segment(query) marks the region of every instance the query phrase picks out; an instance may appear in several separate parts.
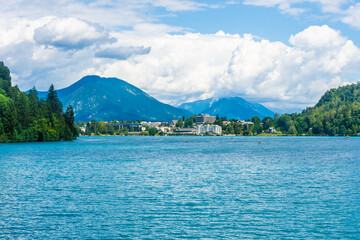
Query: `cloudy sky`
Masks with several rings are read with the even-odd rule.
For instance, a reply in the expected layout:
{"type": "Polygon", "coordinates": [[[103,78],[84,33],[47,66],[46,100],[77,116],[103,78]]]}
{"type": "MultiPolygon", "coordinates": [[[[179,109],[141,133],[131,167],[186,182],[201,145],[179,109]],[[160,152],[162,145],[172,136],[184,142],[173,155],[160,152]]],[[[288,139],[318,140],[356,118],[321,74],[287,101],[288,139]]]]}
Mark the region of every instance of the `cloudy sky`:
{"type": "Polygon", "coordinates": [[[184,102],[214,97],[237,96],[263,104],[273,110],[283,112],[298,111],[304,107],[313,105],[326,90],[360,80],[360,2],[355,0],[171,0],[27,0],[0,1],[0,59],[11,69],[13,81],[24,91],[34,86],[39,90],[47,90],[51,82],[58,89],[68,86],[86,75],[94,74],[106,77],[118,77],[144,90],[161,101],[175,105],[184,102]]]}

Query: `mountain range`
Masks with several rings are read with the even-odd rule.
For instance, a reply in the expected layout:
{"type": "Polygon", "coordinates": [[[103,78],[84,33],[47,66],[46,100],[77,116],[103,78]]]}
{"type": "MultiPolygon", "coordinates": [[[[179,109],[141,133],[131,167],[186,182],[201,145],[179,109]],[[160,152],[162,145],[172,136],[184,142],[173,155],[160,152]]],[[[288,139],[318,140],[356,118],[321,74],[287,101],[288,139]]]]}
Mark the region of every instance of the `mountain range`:
{"type": "Polygon", "coordinates": [[[254,116],[257,116],[262,119],[267,116],[273,116],[275,112],[273,112],[262,105],[257,103],[251,103],[240,97],[231,97],[227,98],[218,98],[220,99],[210,98],[205,100],[201,100],[193,102],[183,103],[178,107],[191,112],[194,114],[199,114],[197,113],[213,115],[214,116],[219,115],[220,117],[225,116],[229,119],[247,120],[254,116]]]}
{"type": "MultiPolygon", "coordinates": [[[[65,108],[69,105],[73,107],[76,121],[105,120],[125,120],[168,121],[181,118],[184,116],[187,117],[192,115],[189,111],[177,108],[167,104],[162,103],[157,100],[138,88],[122,80],[115,78],[104,78],[94,75],[84,77],[70,86],[63,89],[57,90],[58,96],[65,108]]],[[[39,98],[45,98],[48,92],[38,92],[39,98]]]]}
{"type": "MultiPolygon", "coordinates": [[[[124,120],[169,121],[190,116],[197,113],[223,116],[229,119],[238,119],[245,120],[255,116],[262,118],[275,115],[274,113],[262,105],[255,103],[251,103],[239,97],[223,98],[218,99],[212,98],[182,104],[177,108],[173,106],[160,102],[140,89],[130,84],[123,80],[115,78],[105,78],[94,75],[84,77],[70,86],[56,91],[65,109],[69,104],[73,107],[76,121],[105,120],[109,121],[114,120],[124,120]]],[[[38,92],[39,98],[46,98],[47,92],[38,92]]]]}

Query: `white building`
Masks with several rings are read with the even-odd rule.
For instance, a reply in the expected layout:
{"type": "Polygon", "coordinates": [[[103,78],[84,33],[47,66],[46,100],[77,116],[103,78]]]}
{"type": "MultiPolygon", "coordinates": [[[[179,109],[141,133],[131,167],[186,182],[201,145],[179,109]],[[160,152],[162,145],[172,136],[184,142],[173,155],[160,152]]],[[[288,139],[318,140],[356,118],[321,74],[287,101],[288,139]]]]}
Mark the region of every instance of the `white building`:
{"type": "Polygon", "coordinates": [[[196,126],[196,134],[198,135],[207,134],[207,133],[211,134],[215,134],[220,135],[222,133],[222,129],[221,126],[215,125],[211,125],[207,124],[205,125],[200,125],[196,126]]]}
{"type": "Polygon", "coordinates": [[[86,131],[86,127],[79,127],[79,130],[82,132],[80,133],[85,133],[86,131]]]}
{"type": "Polygon", "coordinates": [[[161,126],[157,127],[158,130],[162,132],[167,133],[171,132],[171,128],[167,126],[161,126]]]}
{"type": "Polygon", "coordinates": [[[254,126],[254,123],[249,121],[250,122],[243,122],[242,125],[248,129],[250,129],[253,124],[254,126]]]}
{"type": "Polygon", "coordinates": [[[268,132],[269,133],[275,134],[276,132],[275,127],[269,127],[268,132]]]}
{"type": "Polygon", "coordinates": [[[175,127],[176,123],[177,125],[178,120],[172,120],[169,125],[169,126],[174,127],[175,127]]]}

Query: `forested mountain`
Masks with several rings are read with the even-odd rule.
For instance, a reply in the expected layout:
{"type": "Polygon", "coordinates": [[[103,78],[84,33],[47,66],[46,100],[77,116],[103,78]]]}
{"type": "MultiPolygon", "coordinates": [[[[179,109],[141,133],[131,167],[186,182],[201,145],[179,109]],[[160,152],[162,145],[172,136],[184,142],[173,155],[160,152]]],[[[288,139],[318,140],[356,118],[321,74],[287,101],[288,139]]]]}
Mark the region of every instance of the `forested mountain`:
{"type": "Polygon", "coordinates": [[[217,115],[225,117],[229,119],[236,119],[241,120],[248,119],[254,116],[257,116],[262,119],[267,116],[273,116],[274,114],[273,112],[262,105],[255,103],[251,103],[242,98],[238,97],[231,97],[227,98],[219,98],[221,99],[209,98],[209,99],[186,103],[181,104],[179,107],[187,110],[195,114],[201,113],[202,114],[217,115]]]}
{"type": "Polygon", "coordinates": [[[67,107],[66,113],[63,113],[63,107],[52,84],[45,99],[39,99],[35,88],[31,89],[28,94],[20,91],[17,86],[12,87],[11,84],[10,70],[0,61],[0,142],[23,142],[46,141],[73,140],[78,135],[77,130],[74,124],[74,115],[71,106],[67,107]]]}
{"type": "Polygon", "coordinates": [[[329,90],[325,93],[314,107],[308,108],[300,114],[295,113],[290,115],[285,114],[275,119],[271,119],[269,118],[263,119],[263,123],[267,121],[266,126],[272,125],[284,132],[301,135],[301,134],[316,135],[328,135],[332,136],[339,135],[357,135],[360,131],[360,82],[358,83],[345,86],[329,90]]]}
{"type": "Polygon", "coordinates": [[[324,133],[330,135],[341,134],[356,135],[360,130],[360,82],[357,83],[329,90],[325,93],[314,107],[306,109],[302,115],[309,118],[313,133],[318,134],[324,133]]]}
{"type": "MultiPolygon", "coordinates": [[[[125,120],[170,121],[173,119],[178,119],[184,117],[191,116],[191,113],[185,110],[176,108],[167,104],[162,103],[157,100],[138,88],[122,80],[115,78],[103,78],[95,75],[83,77],[81,80],[66,88],[58,90],[58,95],[60,99],[64,104],[73,106],[76,121],[84,121],[99,120],[103,121],[120,120],[125,120]]],[[[45,97],[45,93],[38,92],[40,97],[45,97]]]]}

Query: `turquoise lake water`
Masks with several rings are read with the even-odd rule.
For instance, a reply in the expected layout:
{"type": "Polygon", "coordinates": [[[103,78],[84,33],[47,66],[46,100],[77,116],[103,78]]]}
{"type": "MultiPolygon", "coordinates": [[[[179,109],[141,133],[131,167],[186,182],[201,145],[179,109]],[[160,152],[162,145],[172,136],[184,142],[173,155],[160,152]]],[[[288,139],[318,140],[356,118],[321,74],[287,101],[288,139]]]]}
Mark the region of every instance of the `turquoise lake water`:
{"type": "Polygon", "coordinates": [[[12,144],[0,144],[0,238],[11,239],[181,239],[188,238],[209,239],[360,239],[360,138],[311,137],[98,137],[83,137],[73,142],[12,144]]]}

